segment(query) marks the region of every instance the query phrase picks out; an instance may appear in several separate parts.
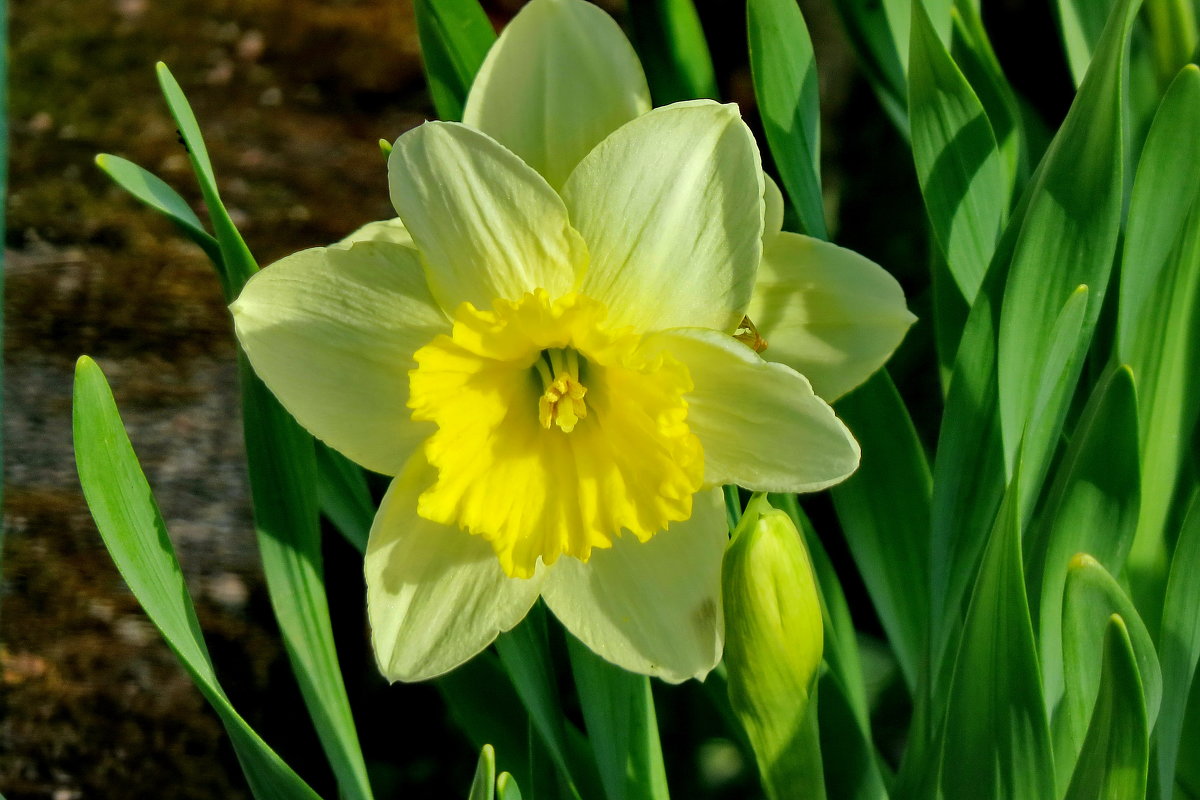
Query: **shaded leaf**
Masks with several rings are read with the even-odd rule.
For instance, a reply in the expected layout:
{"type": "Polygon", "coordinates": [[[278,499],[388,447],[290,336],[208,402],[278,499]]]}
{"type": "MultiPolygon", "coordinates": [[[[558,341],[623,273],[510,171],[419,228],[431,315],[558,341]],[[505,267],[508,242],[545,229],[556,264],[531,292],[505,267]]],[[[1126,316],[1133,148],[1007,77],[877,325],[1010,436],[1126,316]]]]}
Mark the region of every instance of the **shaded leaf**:
{"type": "Polygon", "coordinates": [[[716,80],[707,42],[692,0],[632,0],[627,4],[633,44],[644,67],[655,105],[664,105],[679,101],[704,98],[718,99],[716,80]]]}
{"type": "Polygon", "coordinates": [[[477,0],[414,0],[414,9],[424,68],[434,105],[440,118],[447,121],[461,120],[467,94],[477,72],[496,37],[495,31],[477,0]]]}

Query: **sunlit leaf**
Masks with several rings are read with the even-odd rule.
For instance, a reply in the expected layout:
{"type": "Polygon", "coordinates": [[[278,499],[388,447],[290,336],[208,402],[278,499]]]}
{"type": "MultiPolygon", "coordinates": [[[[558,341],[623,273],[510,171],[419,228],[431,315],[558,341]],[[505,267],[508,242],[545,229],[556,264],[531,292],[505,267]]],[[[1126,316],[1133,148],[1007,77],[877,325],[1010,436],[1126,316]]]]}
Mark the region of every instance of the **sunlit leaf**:
{"type": "Polygon", "coordinates": [[[414,8],[424,67],[431,95],[440,119],[448,121],[460,121],[470,86],[496,36],[486,14],[476,0],[414,0],[414,8]]]}
{"type": "Polygon", "coordinates": [[[1069,771],[1082,747],[1100,686],[1104,632],[1112,615],[1119,615],[1124,623],[1132,645],[1143,690],[1148,724],[1153,728],[1163,696],[1161,672],[1153,642],[1132,602],[1117,582],[1100,563],[1087,554],[1078,554],[1068,570],[1063,606],[1063,647],[1064,693],[1060,704],[1054,713],[1053,728],[1056,762],[1060,770],[1069,771]]]}
{"type": "Polygon", "coordinates": [[[1149,744],[1149,730],[1139,671],[1129,634],[1121,617],[1113,614],[1105,630],[1101,676],[1098,695],[1083,747],[1071,778],[1064,800],[1143,800],[1146,796],[1149,744]]]}
{"type": "Polygon", "coordinates": [[[1143,150],[1131,195],[1121,277],[1117,329],[1117,358],[1131,367],[1138,387],[1143,497],[1137,536],[1129,560],[1135,598],[1148,616],[1157,621],[1157,612],[1145,607],[1159,600],[1166,577],[1172,503],[1200,408],[1200,342],[1194,334],[1200,324],[1200,177],[1179,165],[1200,163],[1200,70],[1190,65],[1179,74],[1163,99],[1143,150]]]}
{"type": "Polygon", "coordinates": [[[77,466],[84,493],[106,547],[127,585],[222,721],[232,741],[254,796],[263,800],[291,800],[318,796],[268,747],[231,706],[214,673],[187,588],[164,523],[122,423],[110,389],[99,367],[85,356],[77,364],[74,390],[73,427],[77,466]]]}
{"type": "Polygon", "coordinates": [[[803,233],[827,240],[820,174],[820,124],[817,68],[805,20],[795,0],[750,0],[747,4],[747,23],[751,72],[765,133],[781,177],[783,186],[795,210],[803,233]]]}
{"type": "Polygon", "coordinates": [[[1018,476],[1009,491],[992,532],[967,613],[948,701],[941,762],[940,789],[946,798],[1029,800],[1054,796],[1053,761],[1022,568],[1018,476]]]}

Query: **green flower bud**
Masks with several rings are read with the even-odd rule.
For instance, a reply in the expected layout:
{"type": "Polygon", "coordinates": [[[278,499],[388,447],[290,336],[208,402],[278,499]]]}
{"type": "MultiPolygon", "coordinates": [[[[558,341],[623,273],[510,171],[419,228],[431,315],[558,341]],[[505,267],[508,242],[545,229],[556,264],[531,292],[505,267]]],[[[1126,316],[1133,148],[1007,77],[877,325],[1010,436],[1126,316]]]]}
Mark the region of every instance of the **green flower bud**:
{"type": "Polygon", "coordinates": [[[810,559],[800,534],[788,515],[771,507],[764,496],[753,498],[725,555],[722,573],[726,634],[725,653],[730,701],[751,742],[766,792],[771,799],[824,797],[814,698],[822,658],[823,634],[819,594],[810,559]]]}

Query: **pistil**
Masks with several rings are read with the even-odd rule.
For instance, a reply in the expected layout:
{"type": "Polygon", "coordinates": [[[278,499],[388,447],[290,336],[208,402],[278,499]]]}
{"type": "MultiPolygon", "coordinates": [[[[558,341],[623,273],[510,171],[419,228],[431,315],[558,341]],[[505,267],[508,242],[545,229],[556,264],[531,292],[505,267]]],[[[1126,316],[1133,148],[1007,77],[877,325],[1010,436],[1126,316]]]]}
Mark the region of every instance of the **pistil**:
{"type": "Polygon", "coordinates": [[[543,393],[539,400],[539,421],[543,428],[549,430],[553,424],[565,433],[570,433],[578,422],[587,416],[587,409],[584,398],[588,389],[579,382],[579,355],[573,348],[550,348],[543,351],[535,366],[542,381],[543,393]]]}

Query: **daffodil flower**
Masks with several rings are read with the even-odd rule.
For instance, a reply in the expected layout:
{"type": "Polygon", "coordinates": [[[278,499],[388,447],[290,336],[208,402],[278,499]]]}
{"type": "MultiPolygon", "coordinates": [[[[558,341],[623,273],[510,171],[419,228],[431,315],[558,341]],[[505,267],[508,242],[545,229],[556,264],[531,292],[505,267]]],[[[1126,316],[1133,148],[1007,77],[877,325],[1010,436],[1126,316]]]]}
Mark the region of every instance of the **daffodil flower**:
{"type": "MultiPolygon", "coordinates": [[[[467,124],[427,123],[397,139],[389,159],[389,181],[399,220],[374,224],[338,245],[299,252],[258,273],[232,307],[238,336],[256,371],[302,425],[359,464],[393,478],[373,524],[365,565],[373,643],[380,668],[392,680],[421,680],[454,669],[522,619],[539,596],[571,632],[600,655],[628,669],[676,682],[706,675],[722,655],[720,569],[727,536],[720,485],[732,482],[759,491],[810,492],[843,480],[858,465],[858,444],[805,377],[789,366],[767,361],[744,342],[765,240],[779,236],[755,143],[735,108],[703,100],[649,110],[642,93],[612,92],[611,105],[566,113],[562,135],[535,115],[524,123],[542,131],[536,154],[467,124]]],[[[582,14],[609,27],[550,44],[600,83],[611,73],[603,46],[630,47],[604,12],[573,0],[534,0],[519,19],[582,14]]],[[[484,94],[512,42],[513,23],[490,56],[476,88],[484,94]]],[[[903,311],[903,298],[892,281],[889,299],[903,311]]],[[[541,72],[525,65],[525,81],[542,80],[541,72]]],[[[468,117],[483,103],[473,88],[468,117]]]]}

